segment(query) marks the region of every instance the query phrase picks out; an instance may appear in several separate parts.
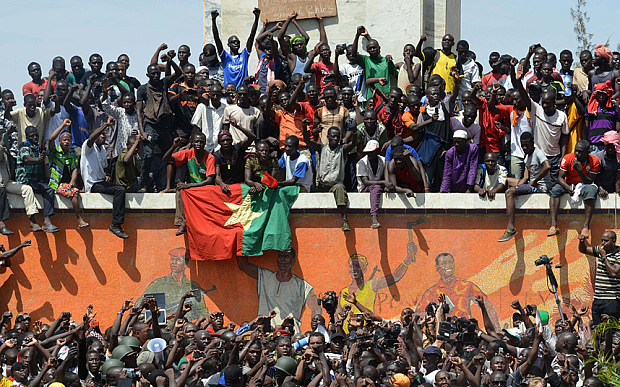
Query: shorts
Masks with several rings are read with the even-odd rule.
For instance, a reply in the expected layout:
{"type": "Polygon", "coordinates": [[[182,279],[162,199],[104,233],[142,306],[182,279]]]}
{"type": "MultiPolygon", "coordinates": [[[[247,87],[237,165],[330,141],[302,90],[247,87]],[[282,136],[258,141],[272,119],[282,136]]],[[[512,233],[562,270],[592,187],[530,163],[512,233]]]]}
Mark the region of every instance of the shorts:
{"type": "Polygon", "coordinates": [[[515,191],[515,195],[520,196],[518,195],[523,195],[539,193],[545,193],[544,189],[538,186],[533,186],[529,184],[522,184],[514,187],[515,191]]]}
{"type": "Polygon", "coordinates": [[[57,193],[67,198],[72,198],[77,194],[79,193],[79,189],[74,187],[71,187],[71,185],[67,183],[60,183],[56,191],[56,193],[57,193]]]}
{"type": "MultiPolygon", "coordinates": [[[[593,200],[597,198],[598,192],[598,187],[593,184],[588,184],[583,186],[581,190],[580,195],[584,201],[587,200],[593,200]]],[[[560,197],[564,194],[569,193],[566,189],[557,182],[552,188],[549,193],[551,197],[556,198],[560,197]]]]}

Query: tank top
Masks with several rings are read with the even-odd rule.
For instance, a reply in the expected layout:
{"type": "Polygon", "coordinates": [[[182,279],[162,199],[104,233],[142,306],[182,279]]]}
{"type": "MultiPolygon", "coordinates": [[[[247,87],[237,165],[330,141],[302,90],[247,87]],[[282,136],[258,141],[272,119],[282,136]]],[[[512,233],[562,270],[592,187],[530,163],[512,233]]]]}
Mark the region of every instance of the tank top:
{"type": "Polygon", "coordinates": [[[308,58],[307,57],[305,61],[301,61],[300,57],[298,56],[296,56],[296,61],[295,66],[291,74],[294,74],[299,73],[303,75],[305,74],[312,75],[311,73],[306,73],[304,70],[308,58]]]}
{"type": "Polygon", "coordinates": [[[592,77],[591,80],[592,89],[599,83],[603,83],[607,81],[607,80],[611,81],[613,86],[613,69],[609,71],[609,72],[606,76],[602,77],[595,72],[592,77]]]}

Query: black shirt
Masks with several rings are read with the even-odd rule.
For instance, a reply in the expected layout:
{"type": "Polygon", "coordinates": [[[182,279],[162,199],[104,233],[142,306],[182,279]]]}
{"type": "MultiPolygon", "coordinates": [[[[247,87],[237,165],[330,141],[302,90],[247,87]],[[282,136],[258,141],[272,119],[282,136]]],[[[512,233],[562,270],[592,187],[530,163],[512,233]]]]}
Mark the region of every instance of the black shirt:
{"type": "Polygon", "coordinates": [[[246,180],[244,176],[245,170],[245,151],[239,143],[233,145],[233,160],[226,160],[221,153],[221,149],[214,153],[216,165],[220,165],[220,173],[223,183],[230,184],[242,183],[246,180]]]}

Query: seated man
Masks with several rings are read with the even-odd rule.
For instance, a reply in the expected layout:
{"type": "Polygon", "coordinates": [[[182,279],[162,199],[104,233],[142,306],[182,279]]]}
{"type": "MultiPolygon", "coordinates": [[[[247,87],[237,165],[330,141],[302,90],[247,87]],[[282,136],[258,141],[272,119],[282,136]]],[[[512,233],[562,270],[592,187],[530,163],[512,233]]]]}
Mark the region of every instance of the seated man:
{"type": "Polygon", "coordinates": [[[604,133],[604,135],[601,140],[604,145],[604,149],[593,154],[600,161],[600,168],[599,173],[596,177],[596,182],[599,188],[598,189],[599,196],[606,198],[610,192],[612,193],[616,193],[620,192],[620,180],[619,176],[620,170],[620,143],[619,145],[620,138],[619,134],[615,130],[611,130],[604,133]]]}
{"type": "MultiPolygon", "coordinates": [[[[256,155],[250,155],[245,162],[245,168],[244,177],[245,183],[250,187],[249,192],[252,193],[263,191],[265,187],[261,182],[265,172],[274,178],[278,174],[279,169],[277,160],[271,156],[269,145],[265,140],[260,140],[256,146],[256,155]]],[[[291,185],[295,184],[295,180],[289,184],[285,185],[291,185]]],[[[285,182],[281,182],[277,185],[282,186],[286,184],[280,184],[285,182]]]]}
{"type": "Polygon", "coordinates": [[[308,118],[303,120],[303,137],[305,142],[313,149],[319,153],[319,159],[317,171],[317,188],[319,192],[332,192],[335,198],[336,204],[342,216],[342,222],[341,229],[344,231],[351,231],[347,216],[348,208],[348,196],[344,185],[346,156],[350,152],[357,146],[357,136],[348,136],[349,142],[342,144],[341,140],[343,137],[340,128],[336,127],[329,128],[327,132],[327,144],[324,145],[311,139],[308,129],[309,122],[308,118]]]}
{"type": "Polygon", "coordinates": [[[129,238],[129,235],[123,230],[121,226],[124,222],[125,208],[125,189],[112,183],[110,173],[106,171],[107,165],[105,144],[106,138],[105,132],[107,128],[115,125],[115,120],[109,117],[108,120],[100,127],[91,133],[88,139],[84,143],[82,147],[80,164],[81,172],[86,192],[99,193],[113,195],[113,215],[112,222],[108,230],[118,237],[124,239],[129,238]]]}
{"type": "Polygon", "coordinates": [[[523,132],[520,137],[520,142],[525,155],[525,165],[523,179],[509,178],[506,181],[508,188],[505,195],[506,203],[506,209],[508,217],[508,224],[505,233],[499,238],[498,242],[504,242],[509,240],[516,235],[517,232],[514,226],[515,216],[515,196],[537,193],[543,193],[548,192],[551,188],[551,178],[549,172],[551,169],[551,165],[543,151],[535,146],[534,141],[534,135],[530,132],[523,132]]]}
{"type": "Polygon", "coordinates": [[[61,125],[50,135],[48,145],[48,158],[50,170],[49,186],[58,194],[71,199],[72,205],[77,219],[78,229],[84,229],[90,225],[81,217],[81,210],[79,204],[79,189],[77,187],[79,176],[78,156],[74,147],[72,147],[73,138],[70,131],[71,121],[66,118],[61,125]],[[56,145],[56,138],[59,138],[58,145],[56,145]]]}
{"type": "Polygon", "coordinates": [[[239,143],[233,144],[233,139],[231,133],[225,130],[221,131],[218,135],[218,141],[219,149],[214,152],[216,167],[216,172],[215,183],[220,186],[224,193],[230,192],[228,184],[236,184],[243,183],[245,179],[244,171],[245,169],[245,152],[253,143],[256,138],[253,132],[238,125],[234,117],[229,117],[230,125],[245,134],[246,139],[239,143]]]}
{"type": "Polygon", "coordinates": [[[141,142],[143,138],[142,135],[128,135],[125,148],[120,153],[117,158],[115,166],[114,181],[115,184],[124,188],[128,192],[135,192],[137,180],[141,173],[136,162],[136,157],[141,142]]]}
{"type": "Polygon", "coordinates": [[[497,157],[494,152],[485,153],[484,161],[485,162],[478,167],[476,178],[476,183],[473,190],[478,193],[481,198],[488,197],[489,200],[494,200],[496,193],[503,192],[506,187],[506,180],[508,176],[508,172],[505,167],[497,164],[497,157]]]}
{"type": "Polygon", "coordinates": [[[381,195],[384,189],[389,192],[394,191],[394,185],[385,179],[385,161],[384,157],[379,155],[379,142],[376,140],[369,140],[363,150],[365,156],[357,162],[356,174],[359,192],[370,192],[370,202],[371,228],[375,229],[381,227],[377,217],[381,195]]]}
{"type": "Polygon", "coordinates": [[[174,224],[179,227],[176,234],[178,236],[186,233],[186,225],[181,190],[208,185],[213,185],[215,181],[216,169],[214,156],[205,149],[206,141],[206,137],[203,133],[199,132],[194,134],[192,139],[193,147],[190,149],[185,149],[179,150],[182,141],[181,137],[174,138],[172,147],[164,154],[163,159],[166,162],[174,162],[175,167],[187,166],[186,182],[177,182],[175,219],[174,224]]]}
{"type": "MultiPolygon", "coordinates": [[[[284,141],[284,151],[279,161],[279,167],[285,171],[285,180],[278,182],[278,186],[288,186],[297,184],[301,186],[300,192],[310,192],[313,181],[313,174],[310,161],[307,156],[300,152],[299,149],[300,142],[298,137],[291,135],[284,141]]],[[[248,167],[246,164],[246,171],[248,167]]]]}
{"type": "Polygon", "coordinates": [[[469,143],[467,131],[461,130],[456,130],[453,134],[453,140],[454,146],[446,152],[443,176],[440,192],[451,193],[469,193],[473,192],[478,164],[478,148],[476,145],[469,143]]]}
{"type": "Polygon", "coordinates": [[[560,196],[566,193],[571,194],[571,200],[577,201],[579,196],[583,199],[585,210],[585,218],[580,237],[587,239],[589,236],[589,228],[598,191],[597,186],[593,183],[599,171],[600,164],[597,158],[590,154],[590,146],[588,140],[581,140],[576,144],[574,153],[571,153],[564,156],[560,164],[560,169],[557,182],[550,191],[550,196],[551,228],[546,236],[553,236],[560,233],[557,223],[557,215],[559,208],[560,200],[560,196]]]}
{"type": "Polygon", "coordinates": [[[16,179],[17,183],[29,185],[35,193],[42,194],[44,201],[44,225],[42,229],[36,222],[34,214],[30,216],[30,227],[31,231],[42,231],[52,233],[60,231],[60,229],[51,223],[50,216],[54,215],[54,190],[44,183],[45,179],[45,175],[44,171],[45,165],[45,152],[39,145],[39,135],[36,127],[30,126],[25,129],[26,142],[25,140],[21,147],[17,159],[16,179]]]}
{"type": "Polygon", "coordinates": [[[394,187],[393,192],[399,193],[403,193],[410,197],[415,197],[415,192],[422,192],[423,188],[426,192],[428,188],[426,181],[423,177],[424,171],[418,168],[408,150],[400,145],[394,147],[392,154],[393,160],[386,162],[385,175],[385,180],[389,181],[394,187]]]}

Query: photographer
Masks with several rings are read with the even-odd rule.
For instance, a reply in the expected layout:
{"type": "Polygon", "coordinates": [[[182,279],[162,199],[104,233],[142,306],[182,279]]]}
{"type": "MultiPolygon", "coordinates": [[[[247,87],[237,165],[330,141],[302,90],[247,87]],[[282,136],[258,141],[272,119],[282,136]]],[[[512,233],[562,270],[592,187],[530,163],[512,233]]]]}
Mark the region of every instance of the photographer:
{"type": "Polygon", "coordinates": [[[620,295],[620,247],[616,245],[616,241],[617,237],[615,231],[605,231],[601,236],[601,245],[589,247],[586,243],[586,237],[579,235],[579,252],[593,256],[597,258],[596,271],[596,276],[594,286],[594,299],[592,305],[592,321],[594,326],[598,325],[601,321],[601,316],[605,314],[611,317],[620,318],[620,303],[618,299],[620,295]]]}

